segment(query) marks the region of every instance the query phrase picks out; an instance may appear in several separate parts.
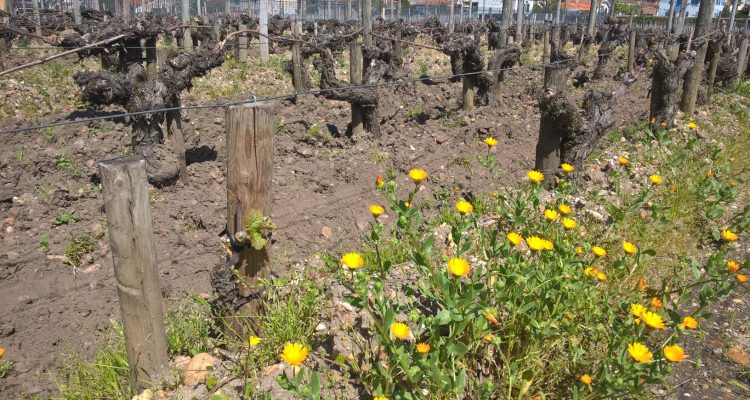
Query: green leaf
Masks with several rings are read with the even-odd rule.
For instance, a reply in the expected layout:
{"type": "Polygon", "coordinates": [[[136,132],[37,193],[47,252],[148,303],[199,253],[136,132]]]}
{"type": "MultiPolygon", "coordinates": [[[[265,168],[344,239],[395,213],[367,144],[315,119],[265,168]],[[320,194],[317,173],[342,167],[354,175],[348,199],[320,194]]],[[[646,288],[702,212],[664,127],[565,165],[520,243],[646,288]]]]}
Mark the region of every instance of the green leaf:
{"type": "Polygon", "coordinates": [[[72,214],[66,213],[60,213],[53,222],[53,225],[57,226],[65,224],[73,223],[79,221],[79,218],[72,214]]]}
{"type": "Polygon", "coordinates": [[[245,220],[245,232],[247,236],[247,239],[255,250],[261,250],[267,245],[266,231],[273,230],[277,228],[276,224],[271,221],[270,217],[264,216],[259,210],[251,210],[248,214],[245,220]]]}
{"type": "Polygon", "coordinates": [[[435,316],[434,320],[437,324],[441,326],[446,325],[452,320],[451,313],[448,309],[443,309],[435,316]]]}
{"type": "Polygon", "coordinates": [[[448,354],[454,357],[459,357],[466,353],[468,351],[468,347],[466,344],[459,342],[455,342],[446,346],[446,351],[447,349],[448,354]]]}
{"type": "Polygon", "coordinates": [[[313,371],[311,375],[310,390],[309,398],[313,400],[317,400],[320,399],[320,380],[317,372],[313,371]]]}

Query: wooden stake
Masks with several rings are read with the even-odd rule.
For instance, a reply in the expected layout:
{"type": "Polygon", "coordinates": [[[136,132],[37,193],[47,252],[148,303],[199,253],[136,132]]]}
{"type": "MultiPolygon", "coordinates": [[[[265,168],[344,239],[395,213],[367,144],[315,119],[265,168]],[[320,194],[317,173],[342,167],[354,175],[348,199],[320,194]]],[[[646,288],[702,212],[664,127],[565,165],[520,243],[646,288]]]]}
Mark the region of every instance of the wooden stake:
{"type": "Polygon", "coordinates": [[[707,75],[707,100],[710,101],[712,94],[719,61],[721,56],[721,47],[719,44],[717,51],[713,55],[710,61],[709,69],[707,75]]]}
{"type": "MultiPolygon", "coordinates": [[[[190,28],[183,28],[183,49],[186,51],[191,52],[193,48],[193,44],[191,35],[190,28]]],[[[182,0],[182,21],[184,25],[189,25],[190,21],[189,0],[182,0]]]]}
{"type": "MultiPolygon", "coordinates": [[[[248,57],[249,53],[248,48],[248,37],[247,33],[240,33],[238,39],[238,59],[241,61],[246,61],[248,57]]],[[[239,25],[239,31],[243,31],[247,30],[247,25],[241,24],[243,25],[239,25]]]]}
{"type": "Polygon", "coordinates": [[[372,6],[372,0],[363,0],[362,18],[363,30],[363,38],[365,46],[372,46],[372,24],[371,20],[372,6]]]}
{"type": "Polygon", "coordinates": [[[636,37],[636,30],[631,28],[629,34],[629,45],[628,52],[627,67],[627,71],[631,71],[634,70],[635,62],[636,37]]]}
{"type": "MultiPolygon", "coordinates": [[[[536,148],[535,157],[535,170],[542,172],[545,177],[545,182],[549,183],[554,181],[554,177],[558,170],[560,163],[561,142],[560,131],[558,127],[544,123],[540,125],[539,137],[536,148]]],[[[547,88],[553,88],[557,92],[564,92],[567,81],[567,67],[563,65],[551,65],[545,67],[544,83],[542,84],[547,88]]]]}
{"type": "Polygon", "coordinates": [[[703,40],[700,43],[697,49],[694,66],[688,71],[685,77],[685,82],[682,96],[680,104],[680,108],[688,117],[694,113],[697,100],[697,96],[704,67],[705,59],[707,52],[708,45],[707,41],[703,40]]]}
{"type": "Polygon", "coordinates": [[[741,82],[744,77],[747,63],[746,61],[748,50],[749,40],[747,36],[742,38],[740,44],[738,57],[737,76],[737,83],[741,82]]]}
{"type": "MultiPolygon", "coordinates": [[[[273,168],[273,134],[275,127],[274,111],[270,103],[254,103],[228,107],[226,115],[227,133],[227,231],[233,238],[237,233],[245,230],[244,221],[251,211],[256,210],[264,216],[271,216],[271,187],[273,168]]],[[[251,296],[259,290],[259,280],[268,278],[270,273],[268,245],[259,251],[249,246],[238,254],[239,258],[235,267],[240,280],[238,284],[240,296],[251,296]]],[[[257,317],[262,311],[262,301],[255,296],[239,309],[236,315],[227,316],[230,327],[244,327],[243,320],[249,318],[252,325],[257,325],[257,317]]]]}
{"type": "Polygon", "coordinates": [[[267,63],[269,59],[269,49],[268,28],[268,0],[260,0],[259,17],[260,33],[259,37],[260,47],[259,45],[260,61],[263,63],[267,63]]]}
{"type": "MultiPolygon", "coordinates": [[[[184,134],[182,129],[181,120],[181,111],[179,110],[171,110],[166,112],[167,133],[174,151],[178,158],[179,178],[183,184],[188,185],[189,183],[189,177],[187,171],[184,134]]],[[[170,107],[181,107],[181,101],[179,95],[175,95],[171,100],[170,107]]]]}
{"type": "Polygon", "coordinates": [[[167,361],[167,348],[161,294],[158,282],[158,274],[149,200],[149,188],[147,181],[145,159],[135,156],[102,161],[99,165],[116,281],[131,377],[135,389],[153,387],[162,377],[165,371],[163,367],[167,361]]]}
{"type": "Polygon", "coordinates": [[[39,0],[32,0],[32,7],[33,17],[35,24],[35,32],[38,37],[42,37],[43,35],[41,24],[40,14],[39,7],[39,0]]]}
{"type": "MultiPolygon", "coordinates": [[[[292,62],[293,72],[292,77],[295,93],[301,93],[305,90],[302,78],[302,59],[300,45],[299,41],[292,44],[292,62]]],[[[297,21],[292,21],[292,31],[295,36],[301,35],[301,22],[297,21]]]]}
{"type": "Polygon", "coordinates": [[[543,40],[543,46],[542,63],[547,63],[550,59],[550,32],[549,30],[545,30],[543,40]]]}
{"type": "Polygon", "coordinates": [[[473,110],[474,106],[474,86],[469,76],[464,76],[462,79],[462,106],[463,110],[468,112],[473,110]]]}
{"type": "MultiPolygon", "coordinates": [[[[363,80],[363,60],[361,43],[354,41],[350,43],[350,83],[353,85],[361,85],[363,80]]],[[[362,107],[355,104],[351,104],[351,134],[356,137],[364,132],[363,117],[362,107]]]]}
{"type": "Polygon", "coordinates": [[[567,67],[561,64],[556,65],[550,65],[545,67],[543,85],[544,87],[553,88],[558,92],[564,92],[566,87],[567,79],[567,67]]]}

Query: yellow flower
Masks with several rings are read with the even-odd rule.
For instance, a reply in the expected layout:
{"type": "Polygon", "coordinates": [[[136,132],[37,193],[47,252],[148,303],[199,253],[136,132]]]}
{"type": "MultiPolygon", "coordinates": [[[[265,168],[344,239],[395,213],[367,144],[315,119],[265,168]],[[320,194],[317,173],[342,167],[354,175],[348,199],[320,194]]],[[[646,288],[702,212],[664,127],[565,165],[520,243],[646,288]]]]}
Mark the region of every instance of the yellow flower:
{"type": "Polygon", "coordinates": [[[250,336],[249,339],[249,346],[251,347],[255,347],[263,340],[259,337],[255,336],[250,336]]]}
{"type": "Polygon", "coordinates": [[[484,139],[484,143],[489,147],[487,148],[491,148],[497,145],[497,140],[491,137],[488,137],[484,139]]]}
{"type": "Polygon", "coordinates": [[[454,258],[449,259],[448,264],[448,270],[456,277],[463,277],[467,276],[470,272],[471,268],[468,262],[463,259],[454,257],[454,258]]]}
{"type": "Polygon", "coordinates": [[[698,328],[698,321],[694,318],[690,316],[685,316],[682,322],[679,326],[680,328],[685,329],[690,329],[694,330],[698,328]]]}
{"type": "Polygon", "coordinates": [[[375,400],[390,400],[385,396],[376,396],[372,399],[375,400]]]}
{"type": "Polygon", "coordinates": [[[5,349],[1,347],[0,348],[0,358],[1,360],[5,352],[5,349]]]}
{"type": "Polygon", "coordinates": [[[550,221],[554,221],[558,219],[559,218],[559,214],[555,211],[550,209],[546,209],[544,212],[545,218],[550,221]]]}
{"type": "Polygon", "coordinates": [[[663,305],[662,301],[658,298],[657,297],[653,297],[650,302],[651,307],[656,308],[661,308],[663,305]]]}
{"type": "Polygon", "coordinates": [[[738,283],[743,284],[748,282],[748,278],[747,276],[742,274],[739,274],[735,276],[735,278],[738,283]]]}
{"type": "Polygon", "coordinates": [[[723,229],[721,232],[721,236],[724,241],[730,242],[738,240],[738,235],[730,230],[728,229],[723,229]]]}
{"type": "Polygon", "coordinates": [[[640,318],[636,318],[635,320],[634,318],[633,324],[638,325],[640,325],[641,321],[641,319],[640,318]]]}
{"type": "Polygon", "coordinates": [[[530,249],[534,251],[551,250],[554,248],[552,242],[535,236],[532,236],[525,239],[530,249]]]}
{"type": "Polygon", "coordinates": [[[663,350],[664,355],[667,360],[671,362],[680,363],[684,360],[687,356],[682,348],[678,345],[672,345],[670,346],[665,346],[663,350]]]}
{"type": "Polygon", "coordinates": [[[376,218],[383,214],[384,213],[384,209],[382,206],[378,205],[371,205],[369,208],[370,211],[374,218],[376,218]]]}
{"type": "Polygon", "coordinates": [[[390,331],[393,336],[401,340],[406,340],[411,335],[410,328],[406,324],[399,322],[394,322],[390,327],[390,331]]]}
{"type": "Polygon", "coordinates": [[[731,273],[736,273],[740,268],[740,264],[735,261],[729,260],[728,260],[726,264],[728,269],[731,273]]]}
{"type": "Polygon", "coordinates": [[[626,254],[633,254],[637,253],[638,249],[638,247],[632,243],[625,241],[627,242],[623,242],[622,247],[626,254]]]}
{"type": "Polygon", "coordinates": [[[636,303],[632,304],[631,303],[630,310],[631,314],[636,317],[639,318],[641,317],[644,311],[646,311],[645,307],[643,305],[636,303]]]}
{"type": "Polygon", "coordinates": [[[698,127],[698,125],[693,122],[689,122],[688,125],[689,128],[692,129],[697,129],[698,127]]]}
{"type": "Polygon", "coordinates": [[[294,343],[287,343],[284,347],[283,351],[280,357],[288,364],[293,367],[297,367],[301,365],[305,360],[308,354],[308,349],[300,343],[296,342],[294,343]]]}
{"type": "Polygon", "coordinates": [[[652,174],[654,175],[649,176],[649,181],[654,185],[658,185],[663,183],[663,178],[660,176],[656,174],[652,174]]]}
{"type": "Polygon", "coordinates": [[[499,326],[500,324],[495,315],[493,310],[489,309],[488,309],[486,310],[485,311],[485,316],[488,321],[493,325],[495,326],[499,326]]]}
{"type": "Polygon", "coordinates": [[[416,344],[416,351],[421,354],[425,354],[429,352],[430,350],[430,345],[427,343],[423,342],[416,344]]]}
{"type": "Polygon", "coordinates": [[[573,172],[575,168],[570,164],[566,163],[562,163],[564,164],[561,164],[561,168],[564,173],[568,174],[573,172]]]}
{"type": "Polygon", "coordinates": [[[428,176],[427,172],[421,169],[411,169],[408,173],[409,177],[412,179],[415,184],[418,184],[425,180],[428,176]]]}
{"type": "Polygon", "coordinates": [[[489,333],[483,337],[484,340],[490,342],[495,338],[495,335],[491,333],[489,333]]]}
{"type": "Polygon", "coordinates": [[[584,255],[584,252],[582,247],[578,246],[575,250],[576,255],[580,256],[584,255]]]}
{"type": "Polygon", "coordinates": [[[404,206],[408,209],[411,209],[413,206],[413,204],[409,202],[404,202],[404,206]]]}
{"type": "Polygon", "coordinates": [[[571,218],[562,218],[561,223],[564,228],[569,230],[572,229],[576,228],[577,224],[575,220],[571,218]]]}
{"type": "Polygon", "coordinates": [[[590,375],[586,374],[585,374],[580,377],[580,381],[586,385],[591,385],[593,381],[590,375]]]}
{"type": "Polygon", "coordinates": [[[377,176],[376,179],[376,187],[378,188],[382,188],[385,184],[385,182],[382,176],[377,176]]]}
{"type": "Polygon", "coordinates": [[[514,232],[510,232],[506,235],[506,239],[514,246],[516,246],[520,244],[523,239],[518,233],[514,232]]]}
{"type": "Polygon", "coordinates": [[[607,279],[607,275],[600,271],[596,273],[596,278],[600,281],[606,281],[607,279]]]}
{"type": "Polygon", "coordinates": [[[642,320],[650,327],[657,329],[665,329],[665,325],[661,316],[651,311],[646,311],[644,310],[641,316],[642,320]]]}
{"type": "Polygon", "coordinates": [[[563,204],[560,204],[558,207],[559,212],[563,215],[569,215],[572,211],[571,207],[567,205],[563,204]]]}
{"type": "Polygon", "coordinates": [[[583,274],[587,277],[595,277],[596,275],[599,271],[597,268],[589,266],[585,268],[583,274]]]}
{"type": "Polygon", "coordinates": [[[343,255],[340,261],[346,267],[351,270],[361,268],[364,264],[364,260],[359,253],[348,253],[343,255]]]}
{"type": "Polygon", "coordinates": [[[473,210],[473,208],[472,204],[462,199],[455,203],[455,207],[458,212],[462,215],[470,214],[473,210]]]}
{"type": "Polygon", "coordinates": [[[544,178],[544,174],[538,171],[532,170],[527,173],[527,176],[530,181],[534,183],[538,183],[542,181],[544,178]]]}
{"type": "Polygon", "coordinates": [[[651,361],[653,357],[652,353],[649,350],[646,346],[638,342],[633,342],[635,343],[628,344],[628,352],[635,361],[643,363],[651,361]]]}
{"type": "Polygon", "coordinates": [[[592,249],[593,254],[598,257],[603,257],[607,255],[607,253],[605,249],[599,246],[594,246],[592,249]]]}
{"type": "Polygon", "coordinates": [[[630,162],[628,158],[623,156],[619,156],[617,160],[620,165],[625,166],[629,164],[629,162],[630,162]]]}

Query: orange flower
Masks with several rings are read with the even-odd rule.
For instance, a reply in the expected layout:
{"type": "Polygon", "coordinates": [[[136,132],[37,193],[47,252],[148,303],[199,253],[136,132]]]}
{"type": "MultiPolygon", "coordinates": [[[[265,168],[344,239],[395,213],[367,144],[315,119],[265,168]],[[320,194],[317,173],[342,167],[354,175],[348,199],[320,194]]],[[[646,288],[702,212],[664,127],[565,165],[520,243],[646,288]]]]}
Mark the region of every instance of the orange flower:
{"type": "Polygon", "coordinates": [[[382,188],[385,184],[385,182],[382,176],[377,176],[376,179],[376,187],[378,188],[382,188]]]}
{"type": "Polygon", "coordinates": [[[427,343],[423,342],[416,344],[416,351],[421,354],[425,354],[429,352],[430,350],[430,345],[427,343]]]}
{"type": "Polygon", "coordinates": [[[728,269],[731,273],[735,273],[739,271],[740,267],[740,264],[735,261],[731,260],[728,260],[726,264],[728,269]]]}
{"type": "Polygon", "coordinates": [[[591,385],[593,381],[590,375],[586,374],[585,374],[580,377],[580,381],[586,385],[591,385]]]}
{"type": "Polygon", "coordinates": [[[747,276],[742,274],[739,274],[735,276],[735,277],[738,283],[743,284],[748,282],[748,278],[747,276]]]}
{"type": "Polygon", "coordinates": [[[694,318],[690,316],[685,316],[682,322],[679,326],[680,328],[685,329],[690,329],[694,330],[698,328],[698,321],[694,318]]]}
{"type": "Polygon", "coordinates": [[[663,305],[662,301],[658,298],[657,297],[653,297],[650,303],[651,307],[656,308],[661,308],[663,305]]]}

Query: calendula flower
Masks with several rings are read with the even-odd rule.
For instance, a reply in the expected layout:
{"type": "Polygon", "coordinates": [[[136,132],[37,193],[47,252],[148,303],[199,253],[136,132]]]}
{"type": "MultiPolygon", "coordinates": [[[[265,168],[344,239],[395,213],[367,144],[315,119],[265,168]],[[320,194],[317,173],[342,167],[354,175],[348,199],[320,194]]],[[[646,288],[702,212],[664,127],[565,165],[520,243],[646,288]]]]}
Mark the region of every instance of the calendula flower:
{"type": "Polygon", "coordinates": [[[562,218],[561,223],[564,228],[569,230],[572,229],[576,228],[577,224],[575,220],[571,218],[562,218]]]}
{"type": "Polygon", "coordinates": [[[568,312],[567,312],[563,314],[563,316],[565,319],[572,320],[574,318],[573,314],[572,314],[568,312]]]}
{"type": "Polygon", "coordinates": [[[649,350],[646,346],[638,342],[628,344],[628,352],[633,359],[638,362],[645,363],[651,361],[653,357],[652,353],[649,350]]]}
{"type": "Polygon", "coordinates": [[[506,239],[514,246],[518,246],[516,245],[520,244],[523,239],[518,233],[514,232],[510,232],[506,234],[506,239]]]}
{"type": "Polygon", "coordinates": [[[657,297],[653,297],[650,302],[651,307],[656,308],[661,308],[663,305],[662,301],[658,298],[657,297]]]}
{"type": "Polygon", "coordinates": [[[665,329],[665,325],[661,316],[651,311],[645,311],[645,309],[642,313],[641,318],[649,327],[656,329],[665,329]]]}
{"type": "Polygon", "coordinates": [[[497,140],[491,137],[488,137],[483,140],[484,142],[488,147],[489,148],[491,148],[497,145],[497,140]]]}
{"type": "Polygon", "coordinates": [[[382,176],[378,176],[376,177],[376,181],[375,183],[377,188],[381,188],[384,187],[385,183],[384,178],[383,180],[382,176]]]}
{"type": "Polygon", "coordinates": [[[384,209],[382,206],[378,205],[371,205],[369,208],[369,210],[374,218],[377,218],[384,213],[384,209]]]}
{"type": "Polygon", "coordinates": [[[376,396],[372,399],[375,400],[390,400],[385,396],[376,396]]]}
{"type": "Polygon", "coordinates": [[[728,229],[723,229],[721,232],[721,236],[724,241],[728,242],[732,242],[738,240],[738,235],[730,230],[728,229]]]}
{"type": "Polygon", "coordinates": [[[549,221],[554,221],[558,219],[559,218],[559,214],[555,211],[550,209],[546,209],[544,212],[545,218],[549,221]]]}
{"type": "Polygon", "coordinates": [[[730,181],[730,185],[731,187],[735,187],[737,186],[737,182],[735,181],[730,181]]]}
{"type": "Polygon", "coordinates": [[[629,254],[633,254],[637,253],[638,249],[638,247],[632,243],[625,241],[627,242],[623,242],[622,247],[625,253],[629,254]]]}
{"type": "Polygon", "coordinates": [[[284,347],[282,354],[280,355],[281,359],[289,365],[293,367],[299,367],[305,360],[308,354],[308,350],[305,346],[297,342],[292,343],[287,343],[284,347]]]}
{"type": "Polygon", "coordinates": [[[544,180],[544,174],[538,171],[532,170],[527,173],[527,176],[530,181],[534,183],[538,183],[544,180]]]}
{"type": "Polygon", "coordinates": [[[463,259],[454,257],[454,258],[449,259],[448,264],[448,269],[453,276],[458,277],[463,277],[467,276],[470,272],[471,268],[468,262],[463,259]]]}
{"type": "Polygon", "coordinates": [[[594,246],[593,248],[592,246],[592,251],[596,257],[603,257],[607,255],[607,254],[606,250],[602,247],[598,246],[594,246]]]}
{"type": "Polygon", "coordinates": [[[472,204],[462,199],[455,203],[455,207],[458,212],[462,215],[466,215],[471,213],[473,211],[473,207],[472,204]]]}
{"type": "Polygon", "coordinates": [[[713,176],[713,172],[714,171],[711,170],[707,171],[705,175],[707,178],[711,178],[713,176]]]}
{"type": "Polygon", "coordinates": [[[413,206],[413,204],[409,202],[404,202],[404,206],[408,209],[411,209],[413,206]]]}
{"type": "Polygon", "coordinates": [[[729,260],[726,264],[728,269],[731,273],[735,273],[739,271],[740,267],[740,265],[739,263],[735,261],[729,260]]]}
{"type": "Polygon", "coordinates": [[[562,163],[561,166],[562,171],[567,174],[572,173],[574,170],[575,169],[573,165],[566,163],[562,163]]]}
{"type": "Polygon", "coordinates": [[[640,325],[641,321],[641,319],[640,318],[636,318],[635,320],[634,318],[633,324],[636,325],[640,325]]]}
{"type": "Polygon", "coordinates": [[[250,348],[255,347],[263,340],[259,337],[255,336],[250,336],[248,340],[250,348]]]}
{"type": "Polygon", "coordinates": [[[682,348],[678,345],[672,345],[670,346],[665,346],[663,350],[664,355],[667,360],[671,362],[680,363],[684,360],[687,356],[682,348]]]}
{"type": "Polygon", "coordinates": [[[401,340],[405,340],[409,337],[411,333],[410,328],[406,324],[399,322],[394,322],[390,327],[390,331],[393,336],[401,340]]]}
{"type": "Polygon", "coordinates": [[[649,176],[649,181],[654,185],[659,185],[663,183],[663,179],[661,176],[654,174],[649,176]]]}
{"type": "Polygon", "coordinates": [[[596,273],[596,278],[600,281],[606,281],[607,279],[607,275],[600,271],[596,273]]]}
{"type": "Polygon", "coordinates": [[[741,284],[747,283],[748,282],[748,278],[746,275],[742,274],[737,274],[735,277],[736,281],[741,284]]]}
{"type": "Polygon", "coordinates": [[[427,343],[423,342],[416,344],[416,351],[421,354],[425,354],[429,352],[430,350],[430,345],[427,343]]]}
{"type": "Polygon", "coordinates": [[[598,268],[597,268],[590,266],[585,268],[583,274],[587,277],[595,277],[598,272],[599,272],[598,268]]]}
{"type": "Polygon", "coordinates": [[[582,247],[581,246],[577,246],[575,250],[576,255],[580,256],[584,255],[584,251],[582,247]]]}
{"type": "Polygon", "coordinates": [[[409,177],[412,179],[415,184],[419,184],[427,178],[428,176],[427,172],[421,169],[411,169],[408,173],[409,177]]]}
{"type": "Polygon", "coordinates": [[[689,128],[692,129],[697,129],[698,127],[698,125],[693,122],[689,122],[688,125],[689,128]]]}
{"type": "Polygon", "coordinates": [[[643,278],[639,278],[638,285],[641,290],[645,290],[649,287],[648,286],[646,282],[643,278]]]}
{"type": "Polygon", "coordinates": [[[623,156],[619,156],[617,160],[618,162],[621,166],[625,166],[629,164],[629,162],[630,162],[628,158],[623,156]]]}
{"type": "Polygon", "coordinates": [[[495,315],[494,311],[490,309],[486,309],[488,310],[485,310],[485,316],[488,321],[489,322],[493,325],[495,326],[499,326],[500,324],[495,315]]]}
{"type": "Polygon", "coordinates": [[[347,253],[343,255],[340,261],[345,267],[351,270],[361,268],[364,264],[364,260],[359,253],[347,253]]]}
{"type": "Polygon", "coordinates": [[[529,248],[534,251],[551,250],[553,249],[553,245],[550,241],[540,238],[536,236],[532,236],[527,238],[526,237],[526,242],[529,248]]]}
{"type": "Polygon", "coordinates": [[[682,329],[690,329],[694,330],[698,328],[698,321],[694,318],[690,316],[684,316],[682,323],[678,326],[682,329]]]}
{"type": "Polygon", "coordinates": [[[495,337],[495,335],[491,333],[489,333],[483,337],[483,341],[484,340],[488,342],[491,342],[495,337]]]}
{"type": "Polygon", "coordinates": [[[646,311],[645,307],[643,305],[638,303],[633,303],[635,304],[631,304],[630,309],[631,314],[635,317],[640,318],[642,315],[644,311],[646,311]]]}
{"type": "Polygon", "coordinates": [[[590,375],[586,374],[582,374],[584,375],[581,375],[580,380],[583,384],[587,385],[591,385],[593,381],[590,375]]]}
{"type": "Polygon", "coordinates": [[[572,211],[571,207],[565,204],[560,204],[558,207],[558,211],[563,215],[569,215],[572,211]]]}
{"type": "Polygon", "coordinates": [[[1,360],[5,352],[5,349],[1,347],[0,348],[0,358],[1,360]]]}

